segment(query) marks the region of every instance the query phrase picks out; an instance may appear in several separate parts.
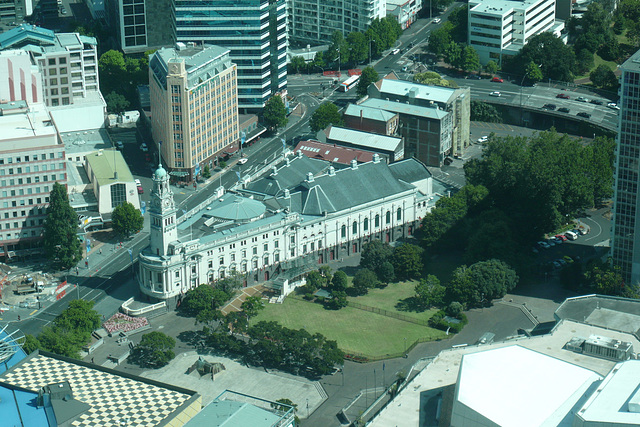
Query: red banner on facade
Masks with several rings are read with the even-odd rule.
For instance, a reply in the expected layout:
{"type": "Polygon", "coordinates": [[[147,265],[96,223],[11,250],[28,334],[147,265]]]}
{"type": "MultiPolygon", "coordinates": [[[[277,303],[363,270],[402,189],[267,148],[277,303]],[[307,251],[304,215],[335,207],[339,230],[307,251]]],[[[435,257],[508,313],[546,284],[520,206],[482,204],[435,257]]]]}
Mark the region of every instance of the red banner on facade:
{"type": "Polygon", "coordinates": [[[56,300],[59,300],[65,296],[66,292],[66,290],[63,290],[63,291],[56,295],[56,300]]]}
{"type": "Polygon", "coordinates": [[[362,70],[360,69],[350,69],[349,68],[348,73],[349,76],[360,75],[362,74],[362,70]]]}
{"type": "Polygon", "coordinates": [[[56,289],[56,292],[60,290],[62,288],[67,285],[67,281],[65,279],[65,281],[59,284],[56,289]]]}

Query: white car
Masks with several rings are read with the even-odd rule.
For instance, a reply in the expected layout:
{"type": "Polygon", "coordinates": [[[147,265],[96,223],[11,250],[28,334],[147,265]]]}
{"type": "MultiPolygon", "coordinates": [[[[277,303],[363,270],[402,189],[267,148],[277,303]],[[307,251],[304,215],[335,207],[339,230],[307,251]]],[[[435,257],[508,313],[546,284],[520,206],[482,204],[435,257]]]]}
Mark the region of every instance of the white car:
{"type": "Polygon", "coordinates": [[[247,163],[248,159],[246,158],[242,158],[238,160],[238,163],[242,165],[245,165],[243,164],[247,163]]]}
{"type": "Polygon", "coordinates": [[[441,22],[441,19],[439,18],[434,18],[433,21],[434,24],[437,24],[441,22]]]}
{"type": "Polygon", "coordinates": [[[489,138],[487,137],[489,136],[483,136],[481,137],[476,141],[481,144],[487,142],[489,138]]]}
{"type": "Polygon", "coordinates": [[[143,142],[140,146],[141,151],[146,152],[148,152],[148,148],[146,144],[146,143],[143,142]]]}
{"type": "Polygon", "coordinates": [[[608,107],[615,110],[620,110],[620,108],[616,103],[610,102],[612,103],[608,103],[607,106],[608,107]]]}
{"type": "Polygon", "coordinates": [[[490,93],[489,96],[500,97],[501,95],[502,94],[498,91],[494,91],[490,93]]]}
{"type": "Polygon", "coordinates": [[[135,179],[135,182],[136,186],[141,186],[141,183],[139,179],[135,179]]]}

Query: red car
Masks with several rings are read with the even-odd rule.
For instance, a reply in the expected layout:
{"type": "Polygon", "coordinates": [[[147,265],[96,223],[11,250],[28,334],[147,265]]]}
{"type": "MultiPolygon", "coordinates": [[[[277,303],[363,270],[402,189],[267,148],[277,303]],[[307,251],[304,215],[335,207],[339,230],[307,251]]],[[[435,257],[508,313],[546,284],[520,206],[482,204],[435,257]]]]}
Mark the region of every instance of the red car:
{"type": "Polygon", "coordinates": [[[566,94],[562,93],[560,93],[556,95],[556,98],[566,99],[570,99],[570,96],[566,94]]]}
{"type": "Polygon", "coordinates": [[[559,235],[555,235],[555,237],[560,239],[564,242],[566,242],[568,239],[565,235],[561,234],[557,234],[559,235]]]}
{"type": "Polygon", "coordinates": [[[505,81],[501,78],[496,76],[497,77],[494,77],[490,80],[493,82],[503,83],[505,81]]]}

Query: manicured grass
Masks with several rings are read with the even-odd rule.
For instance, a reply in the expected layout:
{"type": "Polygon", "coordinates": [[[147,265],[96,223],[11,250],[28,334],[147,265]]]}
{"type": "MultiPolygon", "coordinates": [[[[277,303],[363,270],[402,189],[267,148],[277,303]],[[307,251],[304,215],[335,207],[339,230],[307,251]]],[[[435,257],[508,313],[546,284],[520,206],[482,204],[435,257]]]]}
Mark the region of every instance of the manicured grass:
{"type": "Polygon", "coordinates": [[[267,321],[276,321],[288,328],[297,329],[305,328],[309,333],[320,333],[332,340],[336,340],[339,347],[346,352],[362,353],[371,356],[381,356],[400,353],[404,351],[405,345],[409,346],[418,339],[434,339],[446,337],[444,332],[416,324],[349,307],[337,311],[324,309],[321,304],[309,302],[289,297],[285,299],[284,304],[267,304],[255,319],[251,320],[252,325],[262,320],[267,321]]]}
{"type": "Polygon", "coordinates": [[[402,311],[395,307],[399,301],[409,299],[415,295],[415,285],[419,282],[415,281],[410,281],[406,282],[394,283],[388,285],[383,289],[371,289],[367,295],[355,297],[349,297],[348,300],[364,305],[378,308],[403,315],[420,320],[427,320],[439,310],[426,310],[421,312],[413,311],[402,311]]]}

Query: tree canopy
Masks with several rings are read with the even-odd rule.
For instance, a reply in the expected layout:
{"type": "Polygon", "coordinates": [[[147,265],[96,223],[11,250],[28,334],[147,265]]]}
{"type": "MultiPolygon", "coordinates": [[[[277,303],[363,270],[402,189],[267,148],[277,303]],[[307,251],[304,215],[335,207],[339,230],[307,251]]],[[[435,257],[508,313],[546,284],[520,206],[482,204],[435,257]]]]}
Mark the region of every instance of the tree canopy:
{"type": "Polygon", "coordinates": [[[128,359],[142,367],[155,368],[160,368],[168,364],[175,356],[174,350],[176,342],[174,338],[158,331],[155,331],[142,335],[140,343],[134,347],[128,359]]]}
{"type": "Polygon", "coordinates": [[[367,294],[369,289],[374,288],[378,283],[378,279],[376,274],[372,271],[365,268],[358,270],[353,279],[353,285],[354,289],[358,295],[363,295],[367,294]]]}
{"type": "Polygon", "coordinates": [[[468,308],[477,307],[494,299],[501,298],[517,286],[519,279],[515,272],[512,268],[502,261],[493,259],[494,260],[482,261],[478,262],[468,267],[463,265],[455,270],[452,278],[446,288],[446,298],[448,302],[456,301],[461,303],[468,308]]]}
{"type": "Polygon", "coordinates": [[[399,280],[406,280],[419,278],[422,274],[423,268],[422,256],[423,254],[423,249],[416,245],[405,243],[394,249],[391,262],[393,266],[396,277],[399,280]]]}
{"type": "Polygon", "coordinates": [[[545,79],[547,78],[564,81],[572,81],[576,60],[573,49],[569,46],[565,45],[563,41],[550,32],[544,32],[530,38],[518,53],[508,60],[504,61],[503,67],[506,71],[523,76],[526,74],[528,67],[532,61],[536,66],[541,65],[540,69],[545,79]]]}
{"type": "Polygon", "coordinates": [[[317,132],[326,128],[330,125],[341,126],[343,125],[343,121],[337,106],[335,104],[327,102],[320,105],[316,111],[312,115],[310,119],[310,127],[313,132],[317,132]]]}
{"type": "Polygon", "coordinates": [[[51,260],[56,268],[63,269],[68,269],[76,265],[82,257],[82,248],[79,240],[77,236],[78,226],[78,216],[70,205],[65,186],[55,182],[51,191],[49,199],[49,205],[47,209],[47,216],[44,223],[43,238],[43,244],[46,256],[51,260]]]}
{"type": "Polygon", "coordinates": [[[263,115],[266,126],[272,129],[277,129],[277,128],[286,126],[287,122],[288,122],[286,108],[281,96],[279,95],[275,95],[268,99],[266,103],[263,111],[263,115]]]}
{"type": "Polygon", "coordinates": [[[144,222],[144,218],[140,210],[136,209],[131,202],[124,202],[113,210],[112,217],[112,226],[114,231],[119,235],[127,238],[134,234],[138,233],[143,228],[144,222]]]}
{"type": "Polygon", "coordinates": [[[357,88],[357,92],[359,96],[366,96],[368,88],[370,84],[379,81],[379,76],[377,72],[376,72],[374,68],[369,66],[363,69],[361,76],[358,82],[357,88]]]}

